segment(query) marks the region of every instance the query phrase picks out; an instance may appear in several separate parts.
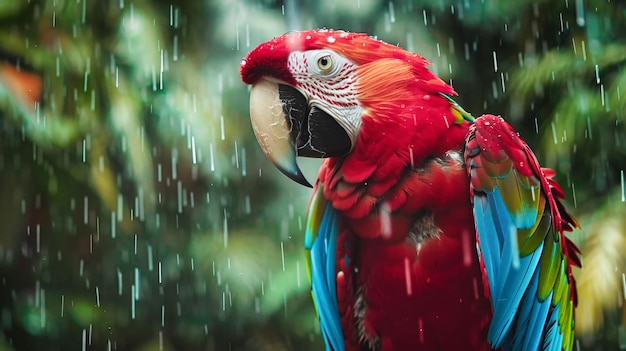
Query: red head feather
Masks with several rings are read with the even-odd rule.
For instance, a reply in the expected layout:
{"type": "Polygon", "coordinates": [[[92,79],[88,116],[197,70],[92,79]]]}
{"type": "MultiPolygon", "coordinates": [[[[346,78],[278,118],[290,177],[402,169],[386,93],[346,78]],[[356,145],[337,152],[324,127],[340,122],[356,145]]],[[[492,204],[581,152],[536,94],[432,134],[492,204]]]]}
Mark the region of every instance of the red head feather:
{"type": "MultiPolygon", "coordinates": [[[[449,145],[446,133],[451,133],[450,126],[456,123],[450,104],[441,94],[457,95],[452,88],[428,70],[429,61],[419,55],[363,34],[329,30],[309,30],[289,33],[275,38],[256,47],[242,60],[240,73],[243,81],[248,84],[254,84],[264,76],[272,77],[293,86],[298,86],[298,81],[288,69],[288,58],[291,52],[324,49],[330,49],[357,65],[357,95],[363,109],[362,124],[357,143],[352,153],[344,158],[343,167],[344,177],[354,182],[360,182],[372,177],[379,180],[385,179],[383,189],[395,182],[400,173],[409,164],[420,164],[425,158],[438,156],[461,145],[449,145]]],[[[459,133],[465,133],[468,127],[456,128],[459,133]]],[[[449,140],[459,140],[450,136],[449,140]]]]}
{"type": "Polygon", "coordinates": [[[439,81],[438,85],[444,93],[455,94],[453,90],[433,74],[426,68],[430,63],[418,54],[410,52],[371,37],[366,34],[329,30],[310,30],[306,31],[288,33],[261,44],[250,52],[242,61],[240,73],[245,84],[253,84],[263,76],[267,75],[281,80],[289,84],[295,85],[296,81],[287,68],[287,58],[291,52],[321,49],[330,49],[344,56],[356,64],[361,65],[383,59],[395,59],[408,63],[421,78],[430,81],[439,81]]]}

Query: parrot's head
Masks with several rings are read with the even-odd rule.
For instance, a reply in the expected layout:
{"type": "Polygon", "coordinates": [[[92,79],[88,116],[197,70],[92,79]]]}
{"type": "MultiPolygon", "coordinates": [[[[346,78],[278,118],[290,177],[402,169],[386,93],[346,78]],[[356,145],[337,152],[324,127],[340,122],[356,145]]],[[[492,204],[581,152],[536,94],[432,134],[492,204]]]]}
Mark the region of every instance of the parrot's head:
{"type": "MultiPolygon", "coordinates": [[[[399,163],[413,162],[409,155],[415,142],[413,130],[419,130],[421,126],[434,125],[431,119],[438,118],[443,125],[449,111],[435,116],[427,111],[449,104],[439,93],[455,94],[454,90],[426,68],[429,63],[420,56],[363,34],[329,30],[309,30],[288,33],[261,44],[250,52],[241,62],[240,73],[244,83],[252,85],[250,96],[250,111],[253,128],[257,139],[265,154],[283,173],[301,184],[310,186],[296,163],[296,156],[315,157],[342,157],[356,154],[357,159],[373,159],[380,163],[393,162],[396,154],[405,155],[399,163]]],[[[454,115],[450,121],[454,124],[454,115]]]]}

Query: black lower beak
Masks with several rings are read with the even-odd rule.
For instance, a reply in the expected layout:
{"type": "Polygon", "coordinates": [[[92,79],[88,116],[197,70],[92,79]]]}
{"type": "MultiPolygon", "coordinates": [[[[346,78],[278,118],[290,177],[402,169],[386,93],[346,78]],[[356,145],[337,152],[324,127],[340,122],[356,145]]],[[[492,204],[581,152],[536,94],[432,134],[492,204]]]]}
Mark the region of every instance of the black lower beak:
{"type": "Polygon", "coordinates": [[[270,160],[286,175],[300,184],[310,186],[297,165],[296,156],[312,157],[317,158],[343,156],[351,150],[352,144],[348,135],[333,117],[318,107],[309,107],[306,99],[301,93],[291,86],[277,83],[266,80],[261,80],[254,85],[251,94],[251,118],[257,139],[263,150],[270,160]]]}
{"type": "Polygon", "coordinates": [[[351,147],[351,141],[345,130],[326,112],[315,106],[308,108],[308,104],[304,96],[295,89],[288,85],[280,84],[278,86],[280,99],[283,103],[283,111],[291,127],[291,135],[293,144],[297,151],[298,156],[317,158],[342,156],[349,152],[351,147]]]}

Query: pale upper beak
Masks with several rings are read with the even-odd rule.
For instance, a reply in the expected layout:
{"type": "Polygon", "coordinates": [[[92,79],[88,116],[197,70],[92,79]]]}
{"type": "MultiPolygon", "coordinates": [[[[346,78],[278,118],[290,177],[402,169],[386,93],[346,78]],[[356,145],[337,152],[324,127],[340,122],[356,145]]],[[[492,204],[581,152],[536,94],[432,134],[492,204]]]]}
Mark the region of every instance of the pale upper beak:
{"type": "Polygon", "coordinates": [[[250,97],[250,110],[252,126],[256,137],[263,151],[271,162],[283,173],[293,180],[303,185],[311,187],[298,166],[296,156],[315,157],[328,157],[343,156],[351,150],[351,141],[345,130],[327,113],[317,107],[309,107],[306,97],[290,85],[279,83],[273,80],[262,78],[252,85],[250,97]]]}

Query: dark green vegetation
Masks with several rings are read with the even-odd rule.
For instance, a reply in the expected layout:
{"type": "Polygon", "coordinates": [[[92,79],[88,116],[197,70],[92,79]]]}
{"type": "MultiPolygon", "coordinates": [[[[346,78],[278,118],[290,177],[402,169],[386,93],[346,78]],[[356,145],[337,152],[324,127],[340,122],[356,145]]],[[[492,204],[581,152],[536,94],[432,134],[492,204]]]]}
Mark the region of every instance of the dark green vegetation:
{"type": "Polygon", "coordinates": [[[584,228],[573,236],[583,248],[585,270],[578,272],[579,292],[578,324],[581,350],[616,350],[626,345],[623,277],[626,270],[626,207],[623,183],[626,154],[626,42],[626,7],[620,2],[605,0],[515,1],[286,1],[244,1],[21,0],[0,2],[0,259],[0,350],[319,350],[323,349],[309,292],[302,242],[302,229],[309,190],[288,181],[266,161],[254,139],[248,117],[248,94],[237,73],[240,59],[255,45],[290,29],[325,27],[366,32],[421,54],[433,62],[433,71],[452,83],[461,96],[456,100],[476,116],[486,112],[501,114],[516,127],[538,155],[543,165],[556,169],[572,210],[584,228]],[[14,71],[27,74],[19,79],[25,86],[15,86],[14,71]]]}

